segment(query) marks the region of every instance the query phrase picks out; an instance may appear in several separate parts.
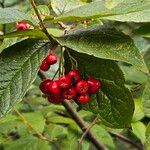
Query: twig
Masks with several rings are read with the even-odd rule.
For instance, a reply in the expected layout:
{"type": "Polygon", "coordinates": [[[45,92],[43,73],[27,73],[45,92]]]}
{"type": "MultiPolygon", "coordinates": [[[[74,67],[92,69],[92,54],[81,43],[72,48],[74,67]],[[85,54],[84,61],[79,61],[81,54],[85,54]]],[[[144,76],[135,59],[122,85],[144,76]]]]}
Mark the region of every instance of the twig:
{"type": "Polygon", "coordinates": [[[24,123],[24,124],[32,129],[41,140],[45,140],[51,142],[52,142],[52,140],[47,138],[44,136],[32,126],[20,112],[14,107],[14,111],[17,113],[20,118],[24,123]]]}
{"type": "Polygon", "coordinates": [[[62,74],[62,69],[63,57],[63,47],[61,45],[60,55],[59,68],[59,78],[62,74]]]}
{"type": "Polygon", "coordinates": [[[82,150],[82,144],[83,140],[91,128],[95,125],[98,120],[98,117],[96,117],[93,121],[87,128],[85,132],[83,133],[81,137],[78,141],[78,150],[82,150]]]}
{"type": "Polygon", "coordinates": [[[75,28],[77,25],[77,24],[66,25],[62,22],[60,21],[57,23],[61,26],[60,27],[64,29],[64,35],[70,30],[75,28]]]}
{"type": "Polygon", "coordinates": [[[46,28],[45,27],[39,12],[34,1],[35,0],[30,0],[30,2],[38,18],[39,19],[42,30],[46,35],[50,41],[50,43],[51,41],[53,45],[56,45],[56,42],[48,32],[46,28]]]}
{"type": "MultiPolygon", "coordinates": [[[[78,125],[81,129],[84,133],[87,129],[86,124],[84,121],[79,115],[72,105],[68,100],[64,100],[63,99],[62,104],[66,109],[70,115],[78,125]]],[[[107,148],[93,135],[91,131],[87,131],[86,137],[93,143],[98,150],[107,150],[107,148]]],[[[41,74],[41,72],[43,75],[40,76],[44,76],[44,74],[43,72],[40,71],[39,74],[41,74]]]]}
{"type": "Polygon", "coordinates": [[[58,73],[60,69],[60,68],[59,66],[55,73],[52,79],[53,81],[54,79],[58,73]]]}
{"type": "Polygon", "coordinates": [[[130,144],[140,150],[143,150],[143,147],[137,144],[128,138],[124,136],[117,133],[111,132],[109,130],[109,132],[112,136],[117,138],[125,142],[130,144]]]}

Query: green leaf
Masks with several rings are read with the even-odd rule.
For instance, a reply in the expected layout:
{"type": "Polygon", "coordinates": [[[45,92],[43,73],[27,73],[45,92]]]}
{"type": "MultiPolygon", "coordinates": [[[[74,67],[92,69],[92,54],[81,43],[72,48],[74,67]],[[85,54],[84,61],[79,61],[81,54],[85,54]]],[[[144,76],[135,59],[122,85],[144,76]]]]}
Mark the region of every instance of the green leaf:
{"type": "Polygon", "coordinates": [[[120,65],[121,68],[123,72],[127,83],[132,84],[133,83],[137,83],[141,84],[146,83],[148,79],[147,75],[140,71],[139,71],[132,66],[126,65],[120,65]]]}
{"type": "Polygon", "coordinates": [[[25,113],[22,114],[25,118],[30,124],[33,128],[42,133],[44,131],[45,121],[44,117],[43,117],[42,113],[35,111],[37,112],[25,113]]]}
{"type": "Polygon", "coordinates": [[[101,81],[102,83],[102,92],[100,92],[98,93],[96,98],[93,98],[97,101],[96,102],[91,100],[91,103],[89,103],[89,108],[94,112],[100,115],[101,120],[108,126],[116,128],[122,128],[129,127],[129,126],[131,122],[134,110],[134,105],[133,100],[131,94],[128,89],[122,86],[119,86],[115,84],[112,82],[105,80],[107,81],[101,81]],[[95,104],[95,103],[98,104],[98,108],[94,110],[95,104]]]}
{"type": "Polygon", "coordinates": [[[52,139],[57,138],[58,139],[62,139],[66,138],[68,133],[66,128],[60,125],[54,124],[49,124],[47,127],[46,125],[45,134],[50,136],[52,139]]]}
{"type": "Polygon", "coordinates": [[[13,106],[21,100],[33,82],[39,69],[40,63],[44,58],[48,52],[47,49],[49,48],[49,44],[44,41],[32,40],[31,39],[16,44],[6,49],[0,55],[0,77],[1,75],[0,82],[0,117],[4,116],[4,115],[10,111],[13,106]]]}
{"type": "Polygon", "coordinates": [[[106,8],[111,9],[116,6],[120,3],[121,3],[125,0],[116,0],[118,1],[114,0],[106,0],[105,4],[106,8]]]}
{"type": "Polygon", "coordinates": [[[0,53],[5,49],[15,44],[16,43],[20,42],[24,40],[25,40],[25,38],[21,38],[15,37],[17,38],[10,38],[12,39],[8,38],[5,38],[0,46],[0,53]]]}
{"type": "Polygon", "coordinates": [[[148,117],[150,117],[150,79],[149,79],[146,85],[143,93],[142,100],[144,111],[145,115],[148,117]]]}
{"type": "MultiPolygon", "coordinates": [[[[107,17],[108,16],[100,18],[101,19],[111,20],[113,21],[128,22],[144,23],[150,22],[150,14],[149,16],[150,12],[150,9],[146,9],[144,10],[139,10],[141,11],[136,10],[134,11],[133,9],[133,12],[129,12],[124,14],[118,15],[112,15],[111,17],[111,15],[107,17]]],[[[150,4],[147,4],[147,5],[149,8],[150,4]]],[[[124,5],[126,5],[125,3],[124,5]]],[[[141,5],[140,3],[139,5],[141,5]]]]}
{"type": "Polygon", "coordinates": [[[78,128],[77,124],[74,122],[75,121],[70,118],[59,116],[52,116],[54,117],[50,116],[51,117],[47,118],[47,122],[51,123],[60,124],[66,124],[73,128],[74,129],[78,128]]]}
{"type": "Polygon", "coordinates": [[[28,15],[25,13],[17,9],[13,8],[0,8],[0,24],[5,24],[9,23],[16,22],[20,21],[25,20],[29,21],[34,24],[37,24],[37,22],[28,15]]]}
{"type": "Polygon", "coordinates": [[[24,38],[22,37],[36,38],[41,38],[46,39],[47,38],[45,34],[41,31],[36,29],[30,29],[28,30],[20,30],[5,34],[5,35],[1,37],[6,38],[10,38],[19,37],[24,38]]]}
{"type": "Polygon", "coordinates": [[[133,117],[132,122],[135,122],[141,120],[143,117],[144,119],[145,113],[144,115],[143,107],[141,99],[136,99],[134,100],[135,104],[135,109],[133,117]]]}
{"type": "Polygon", "coordinates": [[[150,148],[150,122],[147,126],[146,131],[146,141],[145,142],[146,150],[149,150],[150,148]]]}
{"type": "Polygon", "coordinates": [[[150,20],[150,15],[149,17],[150,11],[149,7],[150,5],[150,1],[148,0],[143,1],[135,0],[126,0],[111,9],[106,8],[105,3],[106,2],[101,1],[97,1],[90,3],[87,4],[74,9],[67,12],[55,19],[55,21],[66,20],[82,20],[94,18],[106,19],[120,21],[145,22],[149,22],[150,20]]]}
{"type": "Polygon", "coordinates": [[[146,126],[144,125],[145,124],[139,121],[137,122],[135,122],[131,124],[133,133],[144,143],[145,142],[145,138],[146,126]]]}
{"type": "Polygon", "coordinates": [[[91,128],[91,132],[96,136],[96,138],[100,141],[110,149],[113,150],[115,150],[115,145],[113,141],[111,136],[109,134],[102,126],[98,125],[95,125],[91,128]]]}
{"type": "MultiPolygon", "coordinates": [[[[10,38],[19,37],[24,38],[22,37],[35,38],[48,39],[46,35],[40,30],[34,29],[30,29],[28,30],[20,30],[19,32],[19,30],[5,34],[5,35],[0,36],[0,38],[10,38]]],[[[56,37],[62,36],[63,35],[63,31],[59,29],[55,28],[47,28],[47,32],[48,31],[50,35],[52,35],[56,37]]]]}
{"type": "MultiPolygon", "coordinates": [[[[95,78],[109,80],[121,85],[125,83],[125,80],[122,72],[116,62],[112,60],[107,60],[103,59],[88,55],[71,50],[69,50],[69,53],[74,57],[78,64],[78,68],[83,76],[85,75],[92,76],[94,75],[95,78]]],[[[65,63],[66,72],[70,70],[71,66],[72,65],[69,57],[67,52],[65,52],[65,63]]]]}
{"type": "MultiPolygon", "coordinates": [[[[100,80],[102,88],[97,97],[95,96],[91,97],[91,101],[88,104],[82,105],[83,109],[88,110],[94,113],[95,114],[99,114],[101,121],[106,125],[115,128],[119,128],[128,127],[131,122],[134,110],[134,105],[133,100],[131,94],[128,89],[124,87],[124,83],[125,83],[123,75],[121,71],[115,61],[110,60],[106,60],[98,58],[84,54],[79,53],[69,50],[71,51],[69,51],[72,57],[74,57],[78,63],[78,69],[84,78],[90,76],[92,76],[100,80]]],[[[65,63],[66,73],[69,69],[70,71],[71,66],[67,53],[65,53],[65,63]]]]}
{"type": "Polygon", "coordinates": [[[51,5],[54,11],[57,15],[60,15],[75,8],[79,7],[87,3],[84,3],[79,0],[51,0],[51,5]]]}
{"type": "Polygon", "coordinates": [[[46,141],[41,140],[34,136],[28,135],[30,136],[22,137],[20,139],[13,141],[9,141],[4,144],[4,146],[5,150],[20,150],[20,148],[23,150],[40,150],[41,148],[45,150],[52,150],[52,148],[50,147],[48,142],[46,141]]]}
{"type": "Polygon", "coordinates": [[[62,45],[77,51],[77,52],[84,53],[89,54],[87,55],[92,55],[99,58],[110,59],[114,60],[123,61],[131,64],[137,69],[147,73],[149,71],[148,70],[140,53],[136,47],[135,47],[134,43],[130,37],[112,28],[100,27],[95,27],[97,28],[82,29],[78,30],[63,37],[57,38],[58,42],[62,45]]]}

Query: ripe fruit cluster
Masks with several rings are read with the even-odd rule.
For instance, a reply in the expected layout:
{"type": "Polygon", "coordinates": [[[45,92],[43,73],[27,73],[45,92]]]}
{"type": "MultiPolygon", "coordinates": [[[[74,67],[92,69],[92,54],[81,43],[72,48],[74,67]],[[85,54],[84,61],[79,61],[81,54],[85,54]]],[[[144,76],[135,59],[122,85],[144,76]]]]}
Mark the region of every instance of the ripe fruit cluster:
{"type": "Polygon", "coordinates": [[[57,104],[61,103],[63,99],[72,100],[74,100],[78,102],[79,103],[85,103],[89,102],[91,94],[93,94],[97,93],[101,86],[99,81],[96,79],[92,77],[91,77],[86,80],[81,79],[80,75],[78,71],[74,69],[69,72],[69,73],[65,75],[60,77],[59,79],[54,81],[49,79],[45,80],[40,84],[40,88],[42,92],[48,96],[48,101],[52,103],[57,104]]]}
{"type": "Polygon", "coordinates": [[[54,53],[49,53],[46,58],[42,61],[40,68],[42,71],[48,71],[51,65],[55,64],[57,61],[57,55],[54,53]]]}

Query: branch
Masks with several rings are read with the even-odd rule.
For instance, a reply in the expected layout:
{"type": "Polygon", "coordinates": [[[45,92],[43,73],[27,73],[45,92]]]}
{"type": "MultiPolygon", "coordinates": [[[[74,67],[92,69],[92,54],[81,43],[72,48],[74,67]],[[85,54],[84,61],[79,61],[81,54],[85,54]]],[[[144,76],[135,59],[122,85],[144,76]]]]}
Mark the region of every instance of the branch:
{"type": "Polygon", "coordinates": [[[56,43],[56,42],[48,32],[46,28],[45,27],[39,12],[34,1],[35,0],[30,0],[30,2],[38,18],[39,19],[42,30],[46,35],[48,38],[52,43],[54,46],[56,43]]]}
{"type": "MultiPolygon", "coordinates": [[[[66,109],[70,115],[74,120],[83,132],[87,132],[85,136],[90,140],[88,141],[91,141],[95,146],[98,150],[107,150],[107,148],[94,136],[90,130],[87,130],[86,123],[84,121],[77,112],[72,105],[68,100],[64,100],[63,99],[62,104],[66,109]]],[[[39,71],[38,75],[39,75],[41,77],[42,77],[44,76],[45,77],[40,79],[45,79],[46,77],[44,73],[40,71],[39,71]],[[41,75],[40,75],[39,74],[43,74],[41,75]]]]}
{"type": "Polygon", "coordinates": [[[75,24],[67,25],[60,21],[57,23],[61,26],[60,27],[64,29],[64,35],[70,30],[75,28],[77,25],[78,24],[75,24]]]}
{"type": "Polygon", "coordinates": [[[125,142],[130,144],[140,150],[143,150],[143,147],[137,144],[128,138],[124,136],[117,133],[111,132],[109,130],[109,132],[112,136],[117,138],[125,142]]]}
{"type": "Polygon", "coordinates": [[[93,121],[89,126],[89,128],[88,126],[86,130],[78,141],[78,150],[82,150],[82,144],[83,140],[86,136],[90,129],[97,123],[98,119],[98,117],[96,117],[93,121]]]}

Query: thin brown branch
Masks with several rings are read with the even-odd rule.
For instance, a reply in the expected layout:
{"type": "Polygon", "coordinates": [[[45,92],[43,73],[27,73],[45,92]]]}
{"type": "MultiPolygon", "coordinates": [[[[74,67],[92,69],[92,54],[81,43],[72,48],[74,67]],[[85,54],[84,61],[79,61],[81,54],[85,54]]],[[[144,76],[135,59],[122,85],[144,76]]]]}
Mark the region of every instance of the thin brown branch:
{"type": "Polygon", "coordinates": [[[86,136],[90,129],[97,123],[98,119],[98,117],[96,117],[93,121],[87,128],[85,132],[83,133],[81,137],[78,141],[78,150],[82,150],[82,144],[83,140],[86,136]]]}
{"type": "MultiPolygon", "coordinates": [[[[82,119],[78,113],[74,108],[71,103],[67,100],[63,100],[62,103],[62,104],[66,109],[70,115],[81,129],[84,133],[87,129],[86,124],[83,119],[82,119]]],[[[98,150],[107,150],[107,148],[94,136],[90,130],[88,130],[86,134],[86,138],[88,138],[90,142],[91,141],[93,143],[98,150]]],[[[37,74],[41,74],[42,73],[42,75],[39,75],[41,76],[39,77],[44,76],[44,73],[42,72],[41,71],[37,74]]],[[[47,76],[45,76],[44,80],[46,77],[47,76]]]]}
{"type": "Polygon", "coordinates": [[[144,150],[144,148],[138,144],[137,144],[133,141],[126,137],[120,134],[112,132],[109,132],[112,136],[121,140],[125,142],[130,144],[140,150],[144,150]]]}
{"type": "Polygon", "coordinates": [[[75,28],[77,25],[78,24],[73,24],[67,25],[60,21],[57,23],[61,26],[60,27],[64,29],[64,35],[70,30],[75,28]]]}
{"type": "Polygon", "coordinates": [[[50,41],[50,43],[51,41],[54,46],[56,44],[56,42],[48,32],[46,28],[45,27],[39,12],[36,5],[34,0],[30,0],[30,2],[38,18],[39,19],[42,30],[46,35],[50,41]]]}

